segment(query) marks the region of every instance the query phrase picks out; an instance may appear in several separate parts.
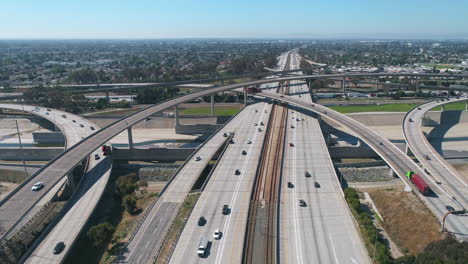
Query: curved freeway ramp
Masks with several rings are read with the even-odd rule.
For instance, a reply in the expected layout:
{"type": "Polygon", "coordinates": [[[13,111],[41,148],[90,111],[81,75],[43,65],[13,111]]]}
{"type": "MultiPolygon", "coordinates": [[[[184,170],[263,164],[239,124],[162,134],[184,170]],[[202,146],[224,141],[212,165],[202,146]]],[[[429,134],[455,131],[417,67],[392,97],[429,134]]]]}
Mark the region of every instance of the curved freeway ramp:
{"type": "MultiPolygon", "coordinates": [[[[442,188],[437,184],[412,160],[402,151],[389,141],[361,123],[345,115],[320,105],[307,102],[303,100],[284,95],[283,96],[271,93],[258,93],[257,95],[285,102],[314,112],[324,117],[329,118],[347,128],[351,130],[354,134],[360,138],[382,158],[404,182],[408,187],[411,184],[405,176],[406,171],[411,170],[425,178],[433,191],[433,195],[423,196],[418,192],[414,192],[420,197],[439,220],[447,213],[445,207],[452,200],[453,195],[442,188]]],[[[468,219],[465,217],[449,217],[446,221],[447,229],[457,235],[461,240],[468,240],[468,219]]],[[[457,197],[456,199],[461,200],[466,199],[465,197],[457,197]]]]}
{"type": "Polygon", "coordinates": [[[468,180],[455,169],[435,150],[427,139],[422,130],[422,121],[425,114],[433,108],[447,104],[456,102],[467,101],[468,98],[464,97],[462,98],[454,98],[443,100],[439,100],[430,102],[417,106],[407,113],[403,121],[403,129],[406,142],[408,146],[414,155],[429,173],[436,183],[439,183],[440,187],[446,190],[452,197],[452,203],[446,205],[451,205],[455,208],[462,209],[468,208],[468,180]]]}

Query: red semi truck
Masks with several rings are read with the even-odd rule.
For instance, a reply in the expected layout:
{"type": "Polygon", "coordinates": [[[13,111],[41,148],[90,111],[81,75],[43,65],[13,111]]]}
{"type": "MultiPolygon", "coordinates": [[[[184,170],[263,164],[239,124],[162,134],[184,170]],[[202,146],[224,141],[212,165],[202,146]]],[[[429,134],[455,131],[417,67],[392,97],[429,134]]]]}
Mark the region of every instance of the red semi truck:
{"type": "Polygon", "coordinates": [[[423,195],[427,196],[430,192],[431,190],[428,184],[424,181],[420,175],[416,174],[412,171],[408,171],[406,174],[406,175],[415,186],[416,184],[416,186],[423,195]]]}

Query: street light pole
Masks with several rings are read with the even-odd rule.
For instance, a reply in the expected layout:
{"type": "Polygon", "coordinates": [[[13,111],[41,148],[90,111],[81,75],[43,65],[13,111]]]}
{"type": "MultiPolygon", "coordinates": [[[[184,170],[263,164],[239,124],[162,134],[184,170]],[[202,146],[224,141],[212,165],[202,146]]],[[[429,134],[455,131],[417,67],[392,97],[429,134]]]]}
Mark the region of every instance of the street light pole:
{"type": "Polygon", "coordinates": [[[28,174],[25,161],[24,154],[22,146],[22,142],[21,140],[19,128],[18,124],[18,120],[15,120],[17,132],[20,146],[20,151],[22,158],[23,168],[24,166],[25,177],[28,177],[28,174]]]}

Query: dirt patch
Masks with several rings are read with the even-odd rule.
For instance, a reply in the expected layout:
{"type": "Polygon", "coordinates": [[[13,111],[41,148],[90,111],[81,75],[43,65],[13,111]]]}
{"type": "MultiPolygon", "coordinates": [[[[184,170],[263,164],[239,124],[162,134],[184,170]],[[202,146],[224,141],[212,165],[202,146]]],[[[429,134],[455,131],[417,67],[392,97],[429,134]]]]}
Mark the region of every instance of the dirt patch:
{"type": "Polygon", "coordinates": [[[373,189],[368,191],[376,206],[384,219],[383,226],[393,240],[400,248],[404,253],[417,254],[423,251],[426,246],[432,242],[443,239],[440,229],[440,225],[437,220],[429,210],[415,194],[406,192],[392,188],[385,189],[373,189]]]}
{"type": "Polygon", "coordinates": [[[0,200],[1,200],[8,195],[8,193],[12,191],[12,190],[18,186],[18,184],[9,182],[0,182],[0,200]]]}
{"type": "Polygon", "coordinates": [[[468,162],[464,162],[466,163],[460,163],[452,164],[452,165],[457,171],[468,179],[468,162]]]}

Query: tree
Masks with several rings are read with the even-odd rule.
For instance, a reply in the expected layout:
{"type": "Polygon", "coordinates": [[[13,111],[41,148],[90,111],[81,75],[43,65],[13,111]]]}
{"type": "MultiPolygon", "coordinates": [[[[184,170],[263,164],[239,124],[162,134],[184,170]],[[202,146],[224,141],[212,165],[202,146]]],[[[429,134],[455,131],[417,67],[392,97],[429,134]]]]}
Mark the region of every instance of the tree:
{"type": "Polygon", "coordinates": [[[138,179],[138,177],[135,172],[125,176],[118,177],[117,182],[117,188],[118,192],[122,197],[128,194],[130,194],[134,192],[138,187],[137,183],[138,179]]]}
{"type": "Polygon", "coordinates": [[[136,200],[134,196],[130,194],[126,194],[128,195],[125,195],[122,201],[122,205],[128,213],[133,214],[136,212],[137,208],[136,200]]]}
{"type": "Polygon", "coordinates": [[[87,233],[87,235],[92,241],[93,239],[94,246],[98,247],[102,246],[107,242],[108,242],[115,230],[115,227],[109,222],[105,222],[92,227],[91,227],[87,233]]]}

